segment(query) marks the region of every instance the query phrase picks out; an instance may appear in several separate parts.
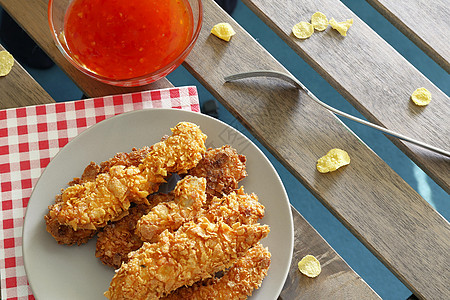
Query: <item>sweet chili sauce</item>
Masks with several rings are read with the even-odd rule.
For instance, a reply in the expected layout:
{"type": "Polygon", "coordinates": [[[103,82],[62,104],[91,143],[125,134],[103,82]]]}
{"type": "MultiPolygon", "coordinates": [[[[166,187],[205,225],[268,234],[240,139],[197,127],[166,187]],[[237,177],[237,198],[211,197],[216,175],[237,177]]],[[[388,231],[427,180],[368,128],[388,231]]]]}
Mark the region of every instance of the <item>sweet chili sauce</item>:
{"type": "Polygon", "coordinates": [[[189,43],[193,33],[193,18],[191,9],[186,0],[74,0],[66,14],[64,30],[65,43],[72,57],[94,73],[110,79],[119,80],[139,77],[153,72],[166,65],[180,55],[189,43]]]}

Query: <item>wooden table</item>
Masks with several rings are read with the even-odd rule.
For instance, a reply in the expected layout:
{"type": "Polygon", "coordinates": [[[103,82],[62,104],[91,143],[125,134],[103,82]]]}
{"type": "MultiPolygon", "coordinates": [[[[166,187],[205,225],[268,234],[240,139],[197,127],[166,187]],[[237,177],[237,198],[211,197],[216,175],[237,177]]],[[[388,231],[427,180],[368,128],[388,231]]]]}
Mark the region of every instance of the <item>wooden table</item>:
{"type": "MultiPolygon", "coordinates": [[[[258,69],[288,71],[212,0],[204,0],[204,23],[197,44],[183,65],[270,150],[279,161],[333,213],[349,230],[419,298],[442,299],[449,296],[450,224],[335,116],[316,104],[305,94],[280,81],[264,79],[251,79],[233,83],[225,83],[223,76],[258,69]],[[342,148],[350,152],[352,163],[343,170],[325,175],[319,174],[315,169],[316,159],[332,148],[342,148]],[[208,34],[211,27],[218,22],[229,22],[237,33],[228,44],[208,34]]],[[[277,1],[242,0],[271,28],[370,121],[448,150],[450,139],[448,120],[450,116],[448,97],[434,85],[342,3],[336,0],[281,0],[277,1]],[[302,20],[308,21],[311,15],[318,10],[337,20],[354,19],[354,24],[346,38],[329,29],[304,41],[294,38],[290,31],[293,25],[302,20]],[[426,86],[433,94],[433,103],[424,109],[413,106],[409,100],[410,93],[420,86],[426,86]]],[[[357,275],[293,207],[295,228],[295,248],[290,272],[280,298],[285,299],[345,299],[378,298],[377,294],[357,275]],[[313,281],[299,274],[295,265],[302,256],[310,253],[322,257],[323,273],[313,281]]],[[[393,0],[371,1],[391,22],[400,28],[429,55],[448,71],[449,44],[442,46],[442,41],[448,41],[448,10],[444,0],[433,0],[424,5],[418,0],[405,2],[404,6],[393,0]],[[423,22],[409,22],[408,16],[423,16],[422,21],[440,23],[443,29],[423,30],[423,22]]],[[[90,97],[171,86],[166,79],[144,87],[129,89],[113,87],[98,83],[82,74],[66,62],[53,43],[47,25],[46,0],[0,0],[0,4],[74,81],[90,97]]],[[[22,68],[14,68],[13,73],[0,81],[0,108],[22,106],[53,101],[22,68]]],[[[406,154],[446,191],[450,191],[450,159],[392,138],[392,142],[406,154]]]]}

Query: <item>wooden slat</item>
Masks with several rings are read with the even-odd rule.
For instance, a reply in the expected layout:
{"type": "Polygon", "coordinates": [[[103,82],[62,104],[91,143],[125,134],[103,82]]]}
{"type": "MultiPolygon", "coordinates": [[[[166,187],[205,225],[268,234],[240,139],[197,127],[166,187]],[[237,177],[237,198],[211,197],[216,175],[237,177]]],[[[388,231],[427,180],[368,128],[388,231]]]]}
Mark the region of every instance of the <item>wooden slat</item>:
{"type": "Polygon", "coordinates": [[[450,73],[450,25],[448,21],[450,14],[450,2],[447,0],[429,0],[425,1],[415,0],[367,0],[375,8],[403,33],[445,70],[450,73]]]}
{"type": "MultiPolygon", "coordinates": [[[[369,120],[380,125],[443,149],[450,150],[450,128],[448,120],[450,120],[450,98],[415,68],[341,2],[337,0],[284,0],[276,1],[254,0],[242,0],[295,51],[304,59],[342,95],[369,120]],[[338,21],[354,18],[354,23],[345,38],[330,27],[324,32],[317,32],[306,40],[299,40],[292,35],[292,26],[298,22],[310,20],[312,14],[317,11],[322,11],[329,18],[333,17],[338,21]],[[432,93],[433,99],[432,103],[426,107],[418,107],[410,101],[411,92],[420,87],[425,87],[432,93]]],[[[450,193],[450,159],[408,143],[388,136],[393,142],[446,191],[450,193]]]]}
{"type": "MultiPolygon", "coordinates": [[[[0,77],[0,109],[25,106],[38,104],[49,103],[53,102],[53,100],[48,94],[22,67],[16,60],[10,73],[6,76],[0,77]]],[[[0,44],[0,51],[5,50],[0,44]]]]}
{"type": "MultiPolygon", "coordinates": [[[[281,296],[282,298],[291,299],[299,297],[304,298],[311,294],[314,288],[320,290],[320,295],[326,298],[330,298],[339,295],[345,296],[350,299],[363,297],[365,299],[379,299],[378,295],[358,276],[309,224],[294,208],[292,210],[294,223],[295,237],[296,238],[293,259],[288,279],[281,296]],[[318,256],[324,267],[323,273],[313,281],[309,280],[298,272],[296,265],[298,259],[305,254],[313,254],[318,256]],[[308,242],[302,242],[306,238],[308,242]]],[[[28,20],[35,15],[28,10],[21,11],[16,8],[23,7],[25,0],[10,0],[12,1],[0,0],[1,5],[5,7],[17,7],[9,12],[25,14],[24,20],[28,20]]],[[[16,103],[13,99],[8,98],[4,100],[10,107],[26,105],[28,100],[20,101],[16,103]]],[[[35,33],[39,32],[27,27],[36,25],[37,23],[27,21],[21,25],[31,33],[35,33]]],[[[42,8],[41,4],[35,1],[31,11],[35,12],[42,8]]],[[[42,89],[34,82],[34,89],[42,89]]],[[[208,6],[209,9],[219,9],[216,7],[208,6]]],[[[49,48],[50,51],[58,51],[55,49],[49,48]]],[[[33,37],[39,42],[39,37],[33,37]]],[[[121,92],[127,92],[124,88],[121,92]]],[[[103,88],[99,93],[105,91],[103,88]]],[[[68,66],[63,64],[63,68],[68,66]]],[[[42,103],[46,103],[44,99],[42,103]]]]}
{"type": "Polygon", "coordinates": [[[59,65],[62,69],[78,86],[88,97],[98,97],[108,95],[123,93],[129,93],[139,91],[172,87],[173,86],[168,80],[164,78],[148,85],[139,87],[128,87],[130,88],[117,87],[101,83],[93,79],[79,71],[68,62],[58,50],[52,39],[47,19],[47,12],[48,0],[34,1],[17,1],[1,0],[0,4],[11,17],[16,20],[18,24],[26,24],[23,28],[49,56],[55,63],[59,65]]]}
{"type": "Polygon", "coordinates": [[[294,217],[295,239],[294,251],[290,271],[283,290],[279,299],[358,299],[358,300],[379,298],[371,288],[347,265],[343,262],[341,257],[322,239],[317,238],[318,234],[313,228],[303,226],[307,221],[292,207],[292,212],[294,217]],[[320,261],[322,268],[322,273],[317,277],[313,279],[305,276],[299,272],[297,264],[307,254],[313,255],[320,261]]]}
{"type": "MultiPolygon", "coordinates": [[[[224,83],[224,76],[252,69],[268,69],[287,72],[275,59],[244,30],[224,12],[220,11],[212,0],[205,0],[204,25],[198,41],[185,65],[210,92],[225,105],[314,195],[404,283],[419,296],[431,298],[444,298],[450,291],[445,279],[450,277],[450,270],[441,262],[449,261],[450,224],[408,185],[382,160],[368,148],[336,118],[316,104],[302,91],[297,91],[287,84],[276,80],[262,79],[251,79],[233,83],[224,83]],[[341,148],[348,151],[352,160],[349,166],[329,174],[319,174],[315,169],[316,160],[332,148],[341,148]],[[220,22],[230,22],[237,33],[228,44],[209,34],[211,27],[220,22]]],[[[275,4],[279,1],[263,1],[266,5],[275,4]]]]}

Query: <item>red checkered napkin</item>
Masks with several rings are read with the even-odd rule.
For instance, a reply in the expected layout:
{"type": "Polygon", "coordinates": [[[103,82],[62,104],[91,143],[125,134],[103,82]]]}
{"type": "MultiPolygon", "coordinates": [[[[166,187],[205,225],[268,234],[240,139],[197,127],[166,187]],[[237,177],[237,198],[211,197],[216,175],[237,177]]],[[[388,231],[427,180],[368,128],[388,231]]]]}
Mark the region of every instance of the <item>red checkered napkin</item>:
{"type": "Polygon", "coordinates": [[[90,126],[107,118],[124,112],[148,108],[177,108],[185,110],[199,112],[199,105],[196,87],[181,87],[91,99],[18,108],[14,109],[0,110],[0,199],[2,216],[0,226],[0,253],[1,299],[34,299],[26,277],[22,254],[22,230],[24,216],[33,186],[54,155],[74,137],[90,126]]]}

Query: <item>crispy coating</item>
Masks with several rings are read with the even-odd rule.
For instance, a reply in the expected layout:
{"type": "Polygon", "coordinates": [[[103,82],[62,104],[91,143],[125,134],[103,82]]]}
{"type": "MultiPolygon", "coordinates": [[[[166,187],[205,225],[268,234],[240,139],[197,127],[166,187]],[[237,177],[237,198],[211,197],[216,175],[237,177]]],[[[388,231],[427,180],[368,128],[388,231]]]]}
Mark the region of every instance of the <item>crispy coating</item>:
{"type": "Polygon", "coordinates": [[[128,153],[124,152],[117,153],[116,155],[109,160],[101,163],[99,173],[103,173],[108,172],[111,167],[119,165],[122,165],[127,167],[132,166],[138,167],[142,163],[145,158],[151,151],[151,147],[145,146],[138,149],[132,147],[132,151],[128,153]]]}
{"type": "Polygon", "coordinates": [[[115,165],[109,168],[108,172],[98,174],[95,179],[96,180],[70,186],[61,193],[61,201],[49,207],[49,218],[56,218],[61,225],[71,226],[75,231],[79,229],[90,229],[94,230],[106,226],[107,222],[117,220],[125,215],[130,206],[131,202],[142,202],[149,194],[157,191],[159,185],[170,172],[185,172],[196,165],[205,151],[205,142],[206,138],[197,125],[186,122],[180,122],[172,131],[172,135],[166,139],[153,145],[151,149],[139,167],[131,166],[115,165]]]}
{"type": "Polygon", "coordinates": [[[248,224],[255,224],[260,219],[264,217],[265,207],[258,201],[258,197],[254,194],[245,194],[243,187],[221,198],[214,197],[208,209],[203,209],[203,205],[206,199],[204,179],[195,177],[188,175],[185,179],[181,180],[174,191],[176,196],[174,202],[168,202],[155,206],[148,214],[143,216],[138,222],[136,229],[137,234],[145,241],[154,242],[158,240],[160,233],[167,229],[172,232],[176,230],[184,223],[192,220],[196,221],[201,218],[206,217],[209,221],[214,222],[222,221],[231,226],[235,223],[248,224]],[[189,205],[180,204],[180,194],[188,200],[189,205]]]}
{"type": "Polygon", "coordinates": [[[46,230],[54,237],[58,244],[73,245],[77,244],[78,245],[85,243],[94,236],[97,232],[97,230],[84,229],[80,229],[76,231],[71,227],[66,225],[61,225],[56,218],[52,218],[47,215],[45,216],[46,226],[46,230]]]}
{"type": "MultiPolygon", "coordinates": [[[[218,199],[212,200],[216,195],[220,197],[236,189],[238,182],[244,178],[247,174],[245,170],[245,156],[237,154],[236,150],[228,146],[215,149],[208,149],[199,164],[188,172],[191,174],[199,174],[206,178],[206,195],[215,208],[212,211],[209,218],[214,219],[211,215],[222,204],[222,200],[218,199]]],[[[130,230],[125,234],[125,227],[117,226],[113,223],[106,226],[102,234],[99,234],[97,241],[97,250],[96,255],[106,264],[116,268],[120,267],[120,261],[127,261],[126,254],[134,250],[126,246],[130,244],[134,245],[134,242],[141,239],[135,234],[134,230],[136,226],[129,225],[130,230]],[[117,253],[115,257],[121,257],[121,260],[116,259],[114,264],[111,263],[112,258],[101,249],[105,248],[110,249],[109,253],[117,253]],[[116,228],[121,233],[115,233],[116,228]]],[[[179,227],[183,221],[189,220],[189,218],[183,218],[173,210],[179,211],[179,206],[172,203],[167,203],[155,209],[154,213],[144,217],[140,223],[140,229],[136,233],[143,232],[144,236],[143,239],[147,241],[156,241],[156,235],[163,231],[163,226],[159,223],[158,214],[158,209],[171,214],[170,219],[174,222],[171,224],[166,222],[165,228],[171,228],[173,230],[179,227]],[[155,230],[151,230],[152,225],[155,230]]],[[[264,214],[264,207],[257,207],[260,203],[249,201],[240,201],[239,207],[234,201],[234,206],[229,202],[227,209],[222,209],[222,219],[226,219],[223,214],[227,213],[230,221],[236,221],[236,217],[232,217],[230,209],[235,215],[239,214],[241,223],[250,224],[249,220],[244,220],[244,218],[249,218],[249,212],[252,212],[252,216],[256,216],[261,219],[264,214]]],[[[165,196],[165,194],[158,194],[158,196],[152,196],[154,200],[165,196]]],[[[244,197],[243,190],[237,191],[240,198],[244,197]]],[[[249,200],[253,200],[256,196],[252,194],[247,196],[249,200]]],[[[127,217],[127,222],[138,220],[135,218],[127,217]]],[[[169,200],[174,200],[171,192],[172,198],[167,200],[158,202],[169,202],[169,200]]],[[[120,158],[124,154],[117,154],[116,157],[120,158]]],[[[166,220],[170,218],[165,215],[166,220]]],[[[253,223],[257,221],[255,217],[253,223]]],[[[231,199],[226,200],[230,202],[231,199]]]]}
{"type": "Polygon", "coordinates": [[[98,234],[96,255],[105,264],[115,268],[120,267],[122,261],[126,262],[128,253],[137,249],[142,245],[142,241],[157,242],[160,233],[166,229],[173,231],[177,229],[184,223],[191,220],[196,220],[202,217],[206,217],[212,222],[222,221],[230,225],[238,222],[242,224],[253,224],[264,217],[264,206],[259,201],[255,194],[245,194],[243,187],[222,198],[214,197],[208,210],[200,209],[205,200],[204,189],[205,191],[204,179],[188,176],[179,182],[177,187],[171,194],[154,194],[150,199],[151,206],[146,206],[149,210],[147,215],[132,216],[136,210],[130,209],[130,215],[117,222],[109,224],[98,234]],[[184,199],[184,203],[180,200],[184,199]]]}
{"type": "MultiPolygon", "coordinates": [[[[91,238],[97,233],[97,230],[87,229],[81,229],[76,231],[71,227],[67,225],[63,225],[58,222],[57,218],[51,217],[49,212],[44,218],[46,222],[46,229],[55,239],[59,244],[73,245],[75,244],[80,245],[87,242],[91,238]]],[[[92,162],[85,168],[81,178],[74,178],[74,180],[68,183],[69,185],[80,184],[87,182],[93,181],[100,170],[99,166],[92,162]]],[[[60,194],[55,197],[55,203],[61,202],[63,200],[60,194]]]]}
{"type": "Polygon", "coordinates": [[[122,262],[128,262],[128,253],[139,249],[143,243],[142,239],[135,233],[136,224],[141,217],[146,214],[155,206],[164,202],[173,201],[174,197],[172,192],[168,194],[153,194],[148,197],[149,205],[142,203],[129,209],[129,215],[116,222],[110,223],[106,226],[97,234],[96,250],[95,254],[102,262],[104,264],[116,269],[119,268],[122,262]]]}
{"type": "Polygon", "coordinates": [[[189,174],[198,177],[205,177],[207,180],[207,190],[208,200],[211,200],[214,196],[219,198],[238,188],[238,182],[245,178],[247,176],[246,167],[246,157],[237,153],[235,149],[228,145],[222,146],[224,147],[213,149],[208,149],[203,158],[194,169],[189,170],[189,174]]]}
{"type": "MultiPolygon", "coordinates": [[[[69,186],[72,186],[76,184],[83,184],[89,182],[94,182],[98,174],[108,172],[111,167],[116,165],[133,166],[139,166],[139,165],[151,149],[148,147],[144,147],[140,149],[133,148],[130,153],[119,153],[109,160],[102,162],[99,167],[95,162],[91,162],[84,170],[83,175],[79,178],[74,178],[73,181],[69,182],[69,186]]],[[[45,216],[47,230],[55,239],[60,244],[72,245],[76,244],[80,245],[86,242],[96,234],[98,230],[86,229],[80,229],[76,231],[71,226],[60,224],[56,218],[51,218],[50,213],[45,216]]],[[[56,202],[62,201],[62,196],[57,194],[56,202]]]]}
{"type": "Polygon", "coordinates": [[[74,178],[73,181],[69,182],[69,186],[71,186],[77,184],[83,184],[83,183],[95,181],[96,176],[100,173],[100,166],[98,166],[95,162],[91,162],[84,170],[82,175],[81,178],[74,178]]]}
{"type": "Polygon", "coordinates": [[[86,182],[90,182],[95,181],[98,174],[103,173],[109,172],[110,168],[114,166],[121,165],[128,167],[133,166],[138,167],[142,163],[144,159],[148,154],[152,148],[145,146],[139,149],[132,148],[131,152],[122,152],[118,153],[107,161],[102,162],[98,166],[95,162],[91,162],[85,169],[81,177],[82,178],[74,178],[73,181],[69,182],[69,186],[77,184],[82,184],[86,182]]]}
{"type": "Polygon", "coordinates": [[[139,169],[133,166],[127,167],[118,165],[113,167],[106,173],[99,174],[93,182],[88,182],[81,184],[76,184],[65,189],[60,196],[62,200],[49,207],[49,218],[56,218],[61,225],[67,225],[72,227],[76,231],[79,229],[98,229],[104,227],[108,221],[112,221],[117,220],[126,215],[132,201],[137,201],[146,197],[151,189],[156,187],[155,184],[147,182],[146,178],[142,175],[139,169]]]}
{"type": "Polygon", "coordinates": [[[157,299],[184,285],[191,285],[197,281],[209,278],[214,274],[229,267],[251,247],[267,235],[270,228],[266,225],[242,225],[237,223],[230,227],[223,222],[213,223],[204,218],[197,223],[191,222],[186,223],[173,234],[167,230],[160,235],[160,240],[156,243],[145,242],[138,250],[130,253],[128,263],[122,265],[113,278],[109,289],[104,295],[109,299],[157,299]]]}
{"type": "Polygon", "coordinates": [[[233,224],[238,222],[242,224],[254,224],[258,222],[258,220],[264,217],[265,207],[259,202],[256,194],[245,194],[243,186],[241,188],[221,198],[214,197],[209,208],[203,212],[203,216],[207,217],[212,222],[222,221],[231,226],[233,224]]]}
{"type": "Polygon", "coordinates": [[[137,250],[142,246],[143,242],[134,232],[136,226],[137,220],[147,213],[149,212],[150,206],[145,204],[140,204],[129,209],[129,215],[116,222],[107,225],[103,230],[98,233],[95,255],[106,265],[116,268],[120,267],[122,261],[126,262],[129,258],[127,256],[129,252],[137,250]]]}
{"type": "MultiPolygon", "coordinates": [[[[211,201],[216,196],[221,197],[236,189],[238,182],[244,178],[247,174],[245,170],[245,156],[237,154],[236,150],[228,146],[215,149],[208,149],[199,164],[188,172],[191,174],[198,174],[206,178],[206,195],[210,203],[215,202],[214,207],[222,204],[222,201],[218,199],[211,201]]],[[[125,227],[119,226],[115,227],[113,223],[106,226],[104,232],[97,238],[97,250],[96,254],[105,264],[116,268],[120,267],[120,263],[117,258],[114,264],[111,264],[112,258],[101,249],[105,248],[110,249],[110,253],[117,253],[115,257],[121,257],[121,261],[127,261],[126,254],[134,250],[126,246],[131,243],[133,246],[135,241],[140,239],[133,230],[137,227],[129,225],[130,231],[124,234],[125,227]],[[120,233],[114,233],[115,229],[120,230],[120,233]]],[[[264,214],[264,207],[250,207],[251,202],[240,201],[240,210],[234,205],[234,212],[240,213],[240,222],[250,224],[249,220],[243,220],[243,218],[249,218],[248,214],[251,210],[254,215],[261,219],[264,214]]],[[[153,216],[147,216],[142,219],[141,224],[142,228],[136,232],[144,232],[144,240],[149,241],[155,241],[154,236],[162,232],[161,227],[156,233],[149,228],[152,223],[157,224],[160,222],[154,218],[159,214],[155,211],[153,216]]],[[[173,211],[171,220],[179,219],[178,224],[168,224],[167,228],[178,228],[182,219],[173,217],[173,211]]],[[[170,210],[169,207],[173,206],[178,209],[176,205],[168,203],[158,209],[170,210]]],[[[165,196],[165,194],[158,194],[158,196],[152,196],[154,200],[165,196]]],[[[244,196],[242,191],[236,191],[240,197],[244,196]]],[[[124,154],[118,153],[115,158],[121,158],[124,154]]],[[[140,149],[134,156],[138,156],[144,149],[140,149]]],[[[174,200],[171,192],[172,198],[167,200],[158,202],[169,202],[169,200],[174,200]]],[[[229,203],[228,215],[230,215],[229,209],[233,209],[229,203]]],[[[248,200],[250,200],[256,196],[252,194],[248,200]]],[[[126,222],[136,219],[131,217],[126,222]]],[[[224,208],[222,215],[227,211],[224,208]]],[[[258,205],[257,201],[254,205],[258,205]]]]}
{"type": "MultiPolygon", "coordinates": [[[[213,197],[218,194],[210,188],[214,195],[208,194],[208,185],[210,181],[217,182],[217,176],[220,172],[219,167],[227,168],[221,173],[231,174],[230,169],[242,169],[244,159],[236,154],[233,160],[226,159],[226,164],[220,162],[223,152],[236,152],[228,147],[223,147],[216,149],[209,149],[199,164],[206,159],[211,162],[216,158],[217,163],[207,163],[207,172],[203,173],[213,177],[206,177],[206,196],[212,199],[210,207],[207,212],[199,210],[199,204],[204,202],[205,185],[199,179],[189,178],[189,175],[178,183],[178,187],[174,191],[178,199],[173,199],[173,193],[170,194],[172,198],[165,201],[157,201],[162,204],[155,207],[157,203],[150,201],[154,206],[149,214],[142,217],[137,225],[139,218],[127,217],[127,227],[117,226],[113,223],[106,226],[103,232],[98,235],[96,256],[105,264],[115,268],[119,268],[122,261],[127,262],[127,253],[136,250],[137,245],[142,244],[141,240],[153,242],[157,240],[160,233],[166,229],[173,231],[180,227],[182,223],[189,221],[202,215],[206,215],[211,221],[223,220],[229,225],[235,222],[240,222],[244,224],[252,224],[264,216],[264,207],[259,202],[255,194],[247,195],[242,188],[223,198],[213,197]],[[189,199],[197,199],[188,206],[180,205],[180,199],[183,195],[189,199]],[[212,157],[208,152],[215,153],[212,157]],[[127,247],[131,244],[135,247],[127,247]],[[102,249],[108,249],[107,253],[102,249]],[[135,221],[134,225],[129,223],[135,221]],[[236,164],[235,168],[231,164],[236,164]],[[125,232],[128,227],[129,231],[125,232]]],[[[244,173],[239,171],[239,177],[234,177],[232,186],[223,183],[221,191],[228,191],[227,187],[234,189],[244,173]]],[[[153,199],[165,198],[165,194],[157,194],[153,199]]]]}
{"type": "Polygon", "coordinates": [[[201,159],[206,150],[205,143],[206,135],[202,133],[199,127],[192,123],[186,122],[182,122],[172,129],[172,135],[157,144],[153,145],[151,152],[147,155],[143,162],[143,173],[149,182],[159,182],[160,179],[166,177],[170,173],[177,173],[182,174],[196,166],[201,159]]]}
{"type": "Polygon", "coordinates": [[[147,198],[150,204],[150,209],[161,203],[170,202],[168,201],[173,201],[175,196],[174,195],[173,191],[167,194],[161,193],[157,193],[149,195],[148,198],[147,198]]]}
{"type": "Polygon", "coordinates": [[[142,217],[138,222],[136,227],[136,231],[143,241],[153,242],[157,241],[160,233],[167,229],[172,232],[176,230],[184,223],[197,217],[206,201],[206,196],[205,192],[206,186],[206,179],[195,177],[189,175],[178,182],[173,192],[174,194],[174,200],[172,201],[161,203],[152,208],[150,212],[142,217]]]}
{"type": "Polygon", "coordinates": [[[202,300],[206,299],[225,300],[232,300],[245,299],[252,295],[253,290],[257,289],[261,286],[263,279],[267,276],[267,272],[271,262],[271,253],[259,243],[246,252],[245,255],[238,259],[234,265],[220,278],[215,277],[195,284],[189,287],[181,287],[166,297],[160,298],[166,300],[175,300],[179,299],[190,300],[202,300]]]}

